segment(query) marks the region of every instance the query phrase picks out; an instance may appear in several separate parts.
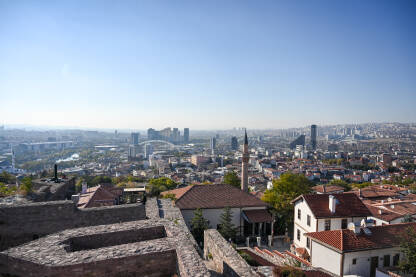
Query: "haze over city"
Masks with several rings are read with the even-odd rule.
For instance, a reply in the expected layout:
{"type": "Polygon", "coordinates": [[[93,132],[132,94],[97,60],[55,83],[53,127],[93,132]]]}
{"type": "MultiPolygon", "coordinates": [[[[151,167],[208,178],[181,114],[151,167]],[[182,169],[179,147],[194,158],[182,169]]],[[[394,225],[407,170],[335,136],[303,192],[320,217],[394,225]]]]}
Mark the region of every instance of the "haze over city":
{"type": "Polygon", "coordinates": [[[319,125],[345,123],[386,122],[416,122],[416,74],[415,1],[374,1],[301,1],[26,1],[0,1],[0,124],[95,128],[146,129],[150,127],[185,126],[194,129],[227,129],[240,126],[257,129],[299,127],[314,123],[319,125]]]}

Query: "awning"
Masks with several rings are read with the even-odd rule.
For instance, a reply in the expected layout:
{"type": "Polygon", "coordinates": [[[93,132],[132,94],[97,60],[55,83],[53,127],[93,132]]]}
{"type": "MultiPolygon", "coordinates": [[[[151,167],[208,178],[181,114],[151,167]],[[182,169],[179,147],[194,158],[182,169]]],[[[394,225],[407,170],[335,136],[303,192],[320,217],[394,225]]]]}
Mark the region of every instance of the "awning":
{"type": "Polygon", "coordinates": [[[268,222],[272,222],[272,217],[270,213],[265,209],[259,209],[257,210],[244,210],[242,214],[244,219],[250,223],[257,223],[268,222]]]}

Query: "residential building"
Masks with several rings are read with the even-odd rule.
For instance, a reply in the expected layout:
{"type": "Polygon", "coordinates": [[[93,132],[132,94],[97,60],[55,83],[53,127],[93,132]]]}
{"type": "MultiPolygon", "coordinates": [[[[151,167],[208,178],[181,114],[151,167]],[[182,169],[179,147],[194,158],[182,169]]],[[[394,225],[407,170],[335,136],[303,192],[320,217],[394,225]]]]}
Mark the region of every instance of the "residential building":
{"type": "Polygon", "coordinates": [[[162,195],[171,194],[175,194],[175,206],[179,208],[185,220],[187,227],[191,228],[191,221],[194,215],[196,209],[201,209],[205,219],[209,220],[210,226],[215,229],[219,227],[220,217],[223,212],[225,207],[230,207],[232,214],[232,222],[237,228],[238,234],[246,236],[265,236],[270,234],[272,218],[270,214],[267,210],[267,204],[248,192],[243,191],[233,186],[224,184],[214,184],[212,185],[195,185],[163,192],[162,195]]]}
{"type": "Polygon", "coordinates": [[[138,145],[139,143],[139,133],[131,133],[131,144],[134,145],[138,145]]]}
{"type": "Polygon", "coordinates": [[[305,233],[322,231],[327,230],[331,230],[346,229],[349,223],[359,223],[364,219],[365,219],[372,214],[368,209],[356,195],[343,193],[344,194],[308,194],[302,195],[293,200],[294,206],[294,237],[293,242],[297,251],[306,250],[310,255],[310,240],[305,235],[305,233]]]}
{"type": "Polygon", "coordinates": [[[231,136],[231,149],[235,151],[238,150],[238,141],[237,137],[233,136],[232,138],[231,136]]]}
{"type": "Polygon", "coordinates": [[[314,232],[305,234],[306,237],[310,239],[310,249],[312,266],[324,269],[339,276],[348,276],[346,275],[375,277],[377,269],[389,268],[393,266],[398,266],[403,255],[400,250],[400,243],[407,228],[410,228],[416,231],[416,223],[404,223],[380,226],[370,226],[349,224],[348,229],[314,232]]]}
{"type": "Polygon", "coordinates": [[[189,143],[189,128],[184,128],[184,136],[183,134],[184,139],[184,143],[189,143]]]}

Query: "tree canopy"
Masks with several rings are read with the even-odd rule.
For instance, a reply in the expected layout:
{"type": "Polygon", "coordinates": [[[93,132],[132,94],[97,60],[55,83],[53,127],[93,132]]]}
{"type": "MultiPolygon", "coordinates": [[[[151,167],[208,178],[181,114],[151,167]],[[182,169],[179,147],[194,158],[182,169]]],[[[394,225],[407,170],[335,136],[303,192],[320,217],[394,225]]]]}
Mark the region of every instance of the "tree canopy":
{"type": "Polygon", "coordinates": [[[273,188],[266,190],[262,200],[269,204],[273,207],[272,212],[276,214],[279,219],[284,223],[280,224],[276,224],[282,228],[277,233],[284,233],[285,229],[292,230],[293,226],[294,211],[294,207],[291,201],[300,195],[308,193],[311,191],[311,182],[302,174],[296,174],[288,172],[281,175],[279,179],[273,179],[273,188]]]}
{"type": "Polygon", "coordinates": [[[224,183],[227,184],[232,185],[236,187],[240,188],[241,182],[241,181],[236,172],[234,171],[229,171],[231,172],[227,172],[224,177],[224,183]]]}
{"type": "Polygon", "coordinates": [[[401,245],[401,249],[404,255],[404,257],[401,262],[400,265],[400,269],[405,273],[407,273],[416,274],[416,231],[412,228],[408,228],[405,233],[402,239],[401,245]]]}
{"type": "Polygon", "coordinates": [[[152,196],[159,196],[160,193],[164,191],[176,188],[177,185],[178,184],[171,179],[166,177],[161,177],[159,178],[155,178],[150,180],[148,186],[148,193],[152,196]]]}
{"type": "Polygon", "coordinates": [[[231,208],[228,207],[224,208],[223,212],[220,217],[220,222],[218,231],[227,241],[230,239],[235,239],[236,233],[236,228],[232,222],[232,213],[231,208]]]}
{"type": "Polygon", "coordinates": [[[204,231],[208,229],[209,227],[209,221],[204,218],[202,212],[202,210],[198,208],[199,209],[195,209],[194,216],[191,220],[191,232],[198,244],[200,245],[203,243],[204,237],[204,231]]]}

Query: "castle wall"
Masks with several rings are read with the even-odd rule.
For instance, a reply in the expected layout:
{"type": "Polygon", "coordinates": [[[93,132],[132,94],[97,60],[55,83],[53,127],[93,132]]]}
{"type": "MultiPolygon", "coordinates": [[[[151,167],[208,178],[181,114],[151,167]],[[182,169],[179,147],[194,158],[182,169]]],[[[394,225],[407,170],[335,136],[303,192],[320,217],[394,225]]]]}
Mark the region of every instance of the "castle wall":
{"type": "Polygon", "coordinates": [[[146,217],[144,205],[140,204],[132,204],[83,209],[78,209],[72,201],[53,201],[49,202],[42,202],[19,205],[0,205],[0,251],[30,241],[39,237],[63,230],[81,227],[117,223],[145,219],[146,217]]]}

